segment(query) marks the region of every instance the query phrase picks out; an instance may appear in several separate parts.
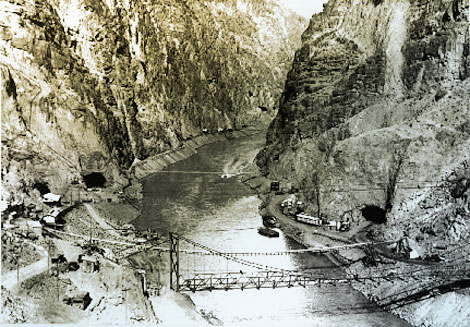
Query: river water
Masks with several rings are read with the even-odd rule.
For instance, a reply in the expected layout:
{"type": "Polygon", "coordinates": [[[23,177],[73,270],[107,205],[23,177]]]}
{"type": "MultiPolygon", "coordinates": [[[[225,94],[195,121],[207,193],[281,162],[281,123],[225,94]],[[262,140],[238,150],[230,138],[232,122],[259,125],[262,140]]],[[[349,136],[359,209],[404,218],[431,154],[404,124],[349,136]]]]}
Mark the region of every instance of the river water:
{"type": "MultiPolygon", "coordinates": [[[[139,229],[153,228],[162,233],[175,232],[185,237],[223,252],[270,252],[301,248],[299,244],[282,234],[277,238],[268,238],[256,233],[262,221],[257,209],[262,202],[252,190],[241,182],[239,175],[252,161],[264,142],[264,135],[258,135],[225,141],[201,147],[196,155],[172,165],[162,172],[156,173],[143,180],[144,197],[142,214],[133,224],[139,229]],[[225,173],[229,174],[230,178],[220,178],[225,173]]],[[[304,326],[410,326],[406,322],[380,309],[348,285],[342,284],[335,286],[329,285],[286,288],[219,291],[189,293],[198,308],[212,313],[227,325],[242,326],[263,325],[304,326]]],[[[247,260],[276,268],[312,270],[331,276],[341,276],[342,272],[333,266],[326,257],[319,255],[301,254],[243,257],[247,260]]],[[[252,268],[240,265],[222,258],[199,255],[182,255],[180,261],[181,270],[184,276],[204,271],[220,272],[241,270],[248,273],[252,268]]],[[[180,248],[197,251],[201,250],[181,241],[180,248]]]]}

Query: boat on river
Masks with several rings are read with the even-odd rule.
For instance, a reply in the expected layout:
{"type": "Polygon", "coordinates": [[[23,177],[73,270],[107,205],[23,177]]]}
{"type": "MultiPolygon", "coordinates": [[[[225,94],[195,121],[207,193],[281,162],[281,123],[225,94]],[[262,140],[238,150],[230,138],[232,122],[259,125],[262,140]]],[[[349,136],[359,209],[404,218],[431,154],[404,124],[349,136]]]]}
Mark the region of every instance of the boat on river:
{"type": "Polygon", "coordinates": [[[258,227],[258,233],[265,236],[270,237],[279,237],[279,232],[276,231],[272,229],[264,227],[260,227],[259,229],[258,227]]]}
{"type": "Polygon", "coordinates": [[[263,222],[263,226],[268,228],[272,228],[279,227],[279,224],[274,216],[263,216],[262,218],[263,222]]]}

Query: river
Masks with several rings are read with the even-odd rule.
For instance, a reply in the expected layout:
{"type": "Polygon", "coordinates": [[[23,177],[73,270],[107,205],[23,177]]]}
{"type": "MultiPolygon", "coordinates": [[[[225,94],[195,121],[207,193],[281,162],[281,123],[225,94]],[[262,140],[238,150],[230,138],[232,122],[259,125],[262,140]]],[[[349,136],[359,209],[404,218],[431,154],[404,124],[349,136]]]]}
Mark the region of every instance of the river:
{"type": "MultiPolygon", "coordinates": [[[[238,175],[251,163],[264,142],[264,135],[258,135],[220,142],[202,147],[196,155],[167,167],[165,171],[153,174],[143,180],[144,197],[142,214],[133,224],[139,229],[153,228],[162,233],[175,232],[197,242],[225,252],[269,252],[300,248],[299,244],[281,233],[280,238],[268,238],[256,233],[262,221],[257,209],[262,202],[251,189],[241,182],[238,175]],[[220,178],[225,173],[229,174],[230,178],[220,178]]],[[[382,310],[348,285],[342,284],[335,286],[329,285],[255,290],[206,291],[189,294],[198,308],[212,312],[227,325],[251,325],[314,326],[410,326],[406,322],[382,310]]],[[[256,256],[244,258],[250,261],[285,269],[314,269],[330,276],[339,276],[343,273],[324,256],[307,254],[291,254],[279,256],[256,256]]],[[[181,269],[184,276],[200,271],[246,271],[253,268],[240,266],[225,259],[200,255],[182,255],[181,269]]],[[[189,245],[181,244],[181,248],[192,249],[189,245]]]]}

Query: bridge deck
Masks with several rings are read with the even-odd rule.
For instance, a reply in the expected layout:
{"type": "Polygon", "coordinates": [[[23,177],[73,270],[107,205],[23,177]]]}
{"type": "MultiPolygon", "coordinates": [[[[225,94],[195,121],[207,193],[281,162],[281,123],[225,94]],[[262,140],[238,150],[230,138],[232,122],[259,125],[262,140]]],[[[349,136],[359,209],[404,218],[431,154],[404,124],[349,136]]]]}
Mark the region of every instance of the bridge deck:
{"type": "Polygon", "coordinates": [[[438,278],[448,278],[450,274],[454,279],[459,278],[469,278],[470,274],[467,269],[461,270],[454,267],[440,267],[436,269],[409,271],[398,274],[389,273],[381,275],[331,278],[320,274],[290,272],[286,271],[264,271],[244,273],[240,272],[214,273],[199,273],[189,278],[180,277],[181,282],[178,285],[178,291],[192,291],[190,292],[202,291],[244,289],[257,288],[273,288],[303,286],[318,284],[330,284],[334,285],[344,283],[359,282],[363,282],[367,280],[383,280],[388,281],[396,279],[422,279],[427,277],[438,278]]]}

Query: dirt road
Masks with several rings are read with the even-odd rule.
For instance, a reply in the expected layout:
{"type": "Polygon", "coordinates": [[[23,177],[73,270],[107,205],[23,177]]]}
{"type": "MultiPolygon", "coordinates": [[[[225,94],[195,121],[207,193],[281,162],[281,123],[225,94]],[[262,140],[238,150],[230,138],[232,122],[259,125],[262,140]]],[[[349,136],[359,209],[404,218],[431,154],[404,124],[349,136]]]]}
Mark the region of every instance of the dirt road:
{"type": "Polygon", "coordinates": [[[41,246],[31,243],[37,249],[41,256],[41,259],[29,265],[22,267],[17,270],[10,271],[6,273],[1,276],[1,285],[10,290],[16,287],[19,283],[43,272],[48,269],[48,257],[47,250],[41,246]]]}
{"type": "Polygon", "coordinates": [[[84,203],[84,205],[87,209],[91,217],[98,223],[101,228],[105,230],[109,233],[117,237],[121,237],[121,235],[110,225],[100,216],[90,204],[86,203],[84,203]]]}

